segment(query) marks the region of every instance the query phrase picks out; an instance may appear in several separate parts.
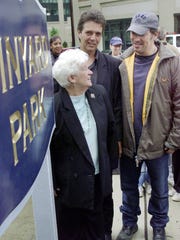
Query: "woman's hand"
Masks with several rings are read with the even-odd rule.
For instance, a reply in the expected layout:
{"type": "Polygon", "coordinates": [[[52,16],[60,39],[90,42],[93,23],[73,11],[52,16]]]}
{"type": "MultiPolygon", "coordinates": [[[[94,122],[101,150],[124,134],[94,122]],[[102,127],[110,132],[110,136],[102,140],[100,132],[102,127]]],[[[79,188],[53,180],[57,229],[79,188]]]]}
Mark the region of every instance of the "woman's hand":
{"type": "Polygon", "coordinates": [[[57,197],[58,197],[60,192],[60,188],[56,188],[55,190],[54,188],[54,196],[57,197]]]}
{"type": "Polygon", "coordinates": [[[122,145],[120,141],[118,141],[118,148],[119,154],[119,158],[121,158],[122,152],[122,145]]]}

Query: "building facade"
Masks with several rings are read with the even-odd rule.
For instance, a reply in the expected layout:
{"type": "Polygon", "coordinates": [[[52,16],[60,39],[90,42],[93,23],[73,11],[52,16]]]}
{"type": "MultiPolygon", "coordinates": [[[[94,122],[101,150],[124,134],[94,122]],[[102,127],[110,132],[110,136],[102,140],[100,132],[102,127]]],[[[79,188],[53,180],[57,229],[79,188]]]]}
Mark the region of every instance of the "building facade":
{"type": "MultiPolygon", "coordinates": [[[[68,47],[73,45],[78,46],[79,42],[76,32],[78,20],[81,13],[86,10],[92,8],[99,9],[103,13],[105,17],[107,22],[104,34],[100,46],[100,50],[108,51],[109,47],[109,40],[111,37],[116,35],[121,37],[123,41],[124,45],[123,46],[125,50],[130,44],[129,35],[126,31],[129,25],[131,19],[134,14],[140,11],[152,11],[156,13],[159,18],[160,26],[164,27],[169,33],[180,33],[180,0],[125,0],[38,0],[43,4],[42,2],[53,4],[55,9],[51,12],[58,15],[58,18],[54,16],[51,20],[50,16],[47,16],[48,23],[48,32],[53,27],[59,30],[59,34],[61,35],[62,39],[68,43],[68,47]]],[[[47,11],[47,15],[50,13],[47,11]]]]}
{"type": "Polygon", "coordinates": [[[50,36],[52,31],[55,30],[57,31],[57,34],[61,36],[62,40],[62,42],[66,42],[70,48],[71,45],[72,47],[72,32],[73,28],[71,26],[73,25],[71,21],[72,21],[73,18],[69,17],[72,15],[71,12],[71,0],[39,0],[40,4],[45,8],[46,8],[47,23],[47,28],[49,36],[50,36]]]}

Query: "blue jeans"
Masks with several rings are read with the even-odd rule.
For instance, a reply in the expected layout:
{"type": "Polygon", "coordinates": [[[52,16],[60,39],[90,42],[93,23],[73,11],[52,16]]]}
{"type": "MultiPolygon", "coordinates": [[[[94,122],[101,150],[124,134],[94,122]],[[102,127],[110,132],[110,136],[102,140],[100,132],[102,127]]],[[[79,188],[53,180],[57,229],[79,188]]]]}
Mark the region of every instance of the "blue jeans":
{"type": "MultiPolygon", "coordinates": [[[[169,220],[168,213],[169,208],[168,195],[168,161],[170,155],[166,154],[161,157],[156,159],[148,160],[144,160],[146,164],[150,178],[152,190],[150,200],[149,199],[148,211],[152,216],[150,223],[152,227],[165,227],[169,220]]],[[[142,161],[139,165],[139,167],[136,167],[135,160],[130,158],[126,156],[122,156],[120,163],[120,168],[121,188],[123,193],[122,196],[122,206],[119,208],[122,213],[122,220],[124,226],[133,226],[137,223],[138,217],[141,213],[139,205],[139,201],[138,182],[141,171],[142,161]]]]}
{"type": "Polygon", "coordinates": [[[139,187],[141,187],[139,186],[143,187],[143,184],[146,183],[150,184],[150,179],[147,169],[145,162],[144,161],[141,167],[141,173],[139,179],[139,185],[138,183],[139,187]]]}

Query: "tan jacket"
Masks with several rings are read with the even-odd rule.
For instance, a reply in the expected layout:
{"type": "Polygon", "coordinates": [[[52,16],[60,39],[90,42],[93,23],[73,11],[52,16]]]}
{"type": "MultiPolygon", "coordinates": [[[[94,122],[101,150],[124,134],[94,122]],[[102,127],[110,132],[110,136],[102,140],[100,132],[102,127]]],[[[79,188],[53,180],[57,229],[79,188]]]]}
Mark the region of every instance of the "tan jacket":
{"type": "MultiPolygon", "coordinates": [[[[123,147],[123,154],[124,154],[132,158],[137,155],[139,160],[146,159],[153,159],[162,156],[164,153],[164,145],[175,149],[180,147],[180,58],[173,53],[161,44],[159,47],[159,55],[160,59],[158,63],[157,70],[152,77],[155,78],[155,83],[153,87],[151,96],[148,101],[147,117],[142,130],[138,148],[136,153],[136,147],[132,116],[130,102],[130,93],[127,69],[123,60],[119,68],[122,80],[122,104],[123,126],[123,139],[122,143],[123,147]]],[[[133,54],[133,48],[131,47],[122,54],[122,60],[133,54]]]]}

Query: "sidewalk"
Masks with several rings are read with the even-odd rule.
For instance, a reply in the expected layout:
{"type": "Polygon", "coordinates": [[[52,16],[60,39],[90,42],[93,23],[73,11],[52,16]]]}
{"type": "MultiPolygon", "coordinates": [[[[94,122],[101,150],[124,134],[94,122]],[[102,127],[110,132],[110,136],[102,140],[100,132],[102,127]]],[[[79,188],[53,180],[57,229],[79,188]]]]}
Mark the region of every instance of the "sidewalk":
{"type": "MultiPolygon", "coordinates": [[[[2,237],[0,237],[0,240],[35,240],[35,228],[33,218],[32,200],[30,199],[25,207],[21,213],[18,217],[2,237]]],[[[169,213],[170,221],[167,226],[166,231],[167,236],[167,240],[180,240],[180,202],[173,202],[169,197],[169,213]]],[[[119,211],[119,207],[121,202],[120,180],[119,175],[113,175],[113,185],[114,191],[113,195],[114,201],[114,213],[113,232],[112,234],[113,240],[115,240],[122,226],[121,218],[121,214],[119,211]]],[[[145,240],[144,233],[144,200],[143,196],[140,200],[140,204],[142,213],[138,221],[138,225],[139,229],[132,240],[145,240]]],[[[150,216],[148,213],[148,240],[152,240],[152,230],[149,224],[150,216]]],[[[44,240],[54,240],[52,239],[41,239],[44,240]]],[[[149,198],[147,195],[147,200],[149,198]]]]}
{"type": "MultiPolygon", "coordinates": [[[[166,230],[167,240],[180,240],[180,202],[175,202],[170,199],[172,198],[169,198],[169,216],[170,220],[168,224],[167,225],[166,230]]],[[[121,196],[119,175],[113,175],[113,185],[114,191],[113,195],[114,201],[114,214],[113,231],[113,235],[112,233],[113,240],[115,240],[122,226],[121,215],[120,210],[119,212],[119,207],[121,203],[121,196]]],[[[140,200],[141,212],[142,212],[139,218],[138,223],[139,230],[138,231],[135,235],[133,239],[134,240],[145,240],[144,233],[144,198],[143,196],[140,200]]],[[[152,240],[152,229],[149,223],[151,217],[148,213],[148,219],[147,223],[148,229],[148,240],[152,240]]],[[[149,197],[147,194],[147,204],[148,202],[149,197]]]]}

